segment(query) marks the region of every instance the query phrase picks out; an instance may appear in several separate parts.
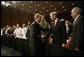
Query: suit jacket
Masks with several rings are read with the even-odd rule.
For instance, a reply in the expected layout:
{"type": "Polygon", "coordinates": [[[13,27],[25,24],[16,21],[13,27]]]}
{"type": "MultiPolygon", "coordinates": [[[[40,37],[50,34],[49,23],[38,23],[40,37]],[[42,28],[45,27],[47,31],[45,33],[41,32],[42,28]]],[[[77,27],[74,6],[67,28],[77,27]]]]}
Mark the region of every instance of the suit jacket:
{"type": "Polygon", "coordinates": [[[27,28],[26,36],[28,40],[30,37],[30,28],[31,27],[27,28]]]}
{"type": "Polygon", "coordinates": [[[10,35],[12,35],[14,31],[14,29],[12,27],[10,30],[9,29],[7,33],[10,35]]]}
{"type": "Polygon", "coordinates": [[[75,22],[75,24],[73,26],[72,36],[73,44],[73,48],[77,47],[81,47],[82,42],[83,38],[83,17],[81,16],[79,16],[75,22]]]}
{"type": "Polygon", "coordinates": [[[41,49],[40,50],[41,46],[41,33],[42,27],[35,21],[31,24],[30,29],[31,27],[30,32],[30,34],[29,43],[31,51],[31,56],[35,56],[40,55],[41,49]]]}
{"type": "Polygon", "coordinates": [[[51,26],[50,30],[47,34],[46,37],[50,37],[49,36],[51,33],[51,37],[53,38],[53,44],[57,45],[61,45],[62,43],[66,43],[67,36],[66,32],[66,28],[64,22],[59,20],[57,20],[57,23],[53,29],[53,24],[51,24],[51,26]]]}
{"type": "Polygon", "coordinates": [[[72,29],[73,25],[71,24],[69,24],[68,36],[69,35],[72,33],[72,29]]]}

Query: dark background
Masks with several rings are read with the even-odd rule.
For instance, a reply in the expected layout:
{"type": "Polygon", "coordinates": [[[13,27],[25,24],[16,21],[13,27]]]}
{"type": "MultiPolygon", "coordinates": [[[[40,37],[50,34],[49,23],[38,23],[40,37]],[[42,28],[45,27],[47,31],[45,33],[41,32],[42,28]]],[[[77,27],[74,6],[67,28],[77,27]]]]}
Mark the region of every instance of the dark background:
{"type": "MultiPolygon", "coordinates": [[[[11,25],[9,26],[16,25],[18,23],[19,23],[21,27],[22,23],[26,23],[26,25],[29,20],[32,22],[34,19],[33,17],[35,13],[40,13],[44,15],[45,15],[45,17],[47,21],[47,22],[51,22],[50,21],[49,13],[53,11],[57,11],[59,19],[66,19],[72,21],[73,19],[71,17],[71,9],[74,7],[79,7],[83,9],[83,1],[20,1],[20,2],[16,4],[12,4],[12,1],[5,1],[6,3],[9,2],[13,5],[12,6],[8,6],[8,7],[4,5],[1,4],[1,27],[3,27],[7,25],[11,25]]],[[[17,0],[16,2],[18,2],[17,0]]]]}

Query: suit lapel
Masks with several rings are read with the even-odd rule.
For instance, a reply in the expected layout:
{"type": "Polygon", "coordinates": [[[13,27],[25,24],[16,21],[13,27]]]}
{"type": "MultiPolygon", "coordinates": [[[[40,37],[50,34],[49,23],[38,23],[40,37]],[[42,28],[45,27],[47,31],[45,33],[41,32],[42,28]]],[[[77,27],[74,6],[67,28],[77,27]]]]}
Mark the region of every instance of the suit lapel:
{"type": "Polygon", "coordinates": [[[73,25],[74,27],[79,21],[80,16],[79,16],[73,25]]]}
{"type": "Polygon", "coordinates": [[[55,31],[58,27],[59,21],[58,19],[54,29],[55,31]]]}

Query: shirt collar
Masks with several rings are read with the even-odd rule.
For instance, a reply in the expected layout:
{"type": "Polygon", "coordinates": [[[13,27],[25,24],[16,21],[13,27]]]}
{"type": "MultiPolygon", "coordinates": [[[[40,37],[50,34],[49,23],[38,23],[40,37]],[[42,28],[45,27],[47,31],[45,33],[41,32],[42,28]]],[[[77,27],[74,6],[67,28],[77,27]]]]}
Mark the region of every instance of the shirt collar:
{"type": "Polygon", "coordinates": [[[81,15],[78,15],[75,19],[74,21],[78,20],[76,19],[81,15]]]}
{"type": "Polygon", "coordinates": [[[55,25],[56,25],[58,18],[56,18],[55,21],[55,25]]]}

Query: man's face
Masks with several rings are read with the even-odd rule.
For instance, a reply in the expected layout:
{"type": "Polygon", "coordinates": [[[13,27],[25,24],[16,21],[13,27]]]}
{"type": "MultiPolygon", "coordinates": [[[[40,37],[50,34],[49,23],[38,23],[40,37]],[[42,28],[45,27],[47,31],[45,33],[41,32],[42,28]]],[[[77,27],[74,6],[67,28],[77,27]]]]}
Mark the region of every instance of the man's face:
{"type": "Polygon", "coordinates": [[[45,18],[43,15],[42,17],[43,21],[45,18]]]}
{"type": "Polygon", "coordinates": [[[75,19],[77,15],[77,14],[72,8],[71,15],[73,19],[75,19]]]}
{"type": "Polygon", "coordinates": [[[51,15],[50,16],[51,21],[54,21],[55,20],[55,16],[51,15]]]}
{"type": "Polygon", "coordinates": [[[11,29],[11,26],[9,26],[9,29],[11,29]]]}
{"type": "Polygon", "coordinates": [[[13,25],[13,29],[14,28],[17,26],[13,25]]]}
{"type": "Polygon", "coordinates": [[[37,22],[41,23],[39,22],[41,22],[41,17],[42,16],[38,15],[36,17],[37,22]]]}
{"type": "Polygon", "coordinates": [[[19,24],[17,24],[16,26],[18,29],[19,25],[19,24]]]}
{"type": "Polygon", "coordinates": [[[37,20],[39,22],[41,22],[41,17],[38,17],[37,20]]]}
{"type": "Polygon", "coordinates": [[[65,23],[68,24],[68,20],[66,20],[65,23]]]}
{"type": "Polygon", "coordinates": [[[25,26],[25,24],[22,24],[23,29],[25,26]]]}
{"type": "Polygon", "coordinates": [[[30,21],[28,21],[28,25],[30,25],[30,21]]]}
{"type": "Polygon", "coordinates": [[[6,25],[6,28],[8,28],[8,25],[6,25]]]}

